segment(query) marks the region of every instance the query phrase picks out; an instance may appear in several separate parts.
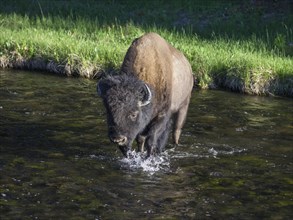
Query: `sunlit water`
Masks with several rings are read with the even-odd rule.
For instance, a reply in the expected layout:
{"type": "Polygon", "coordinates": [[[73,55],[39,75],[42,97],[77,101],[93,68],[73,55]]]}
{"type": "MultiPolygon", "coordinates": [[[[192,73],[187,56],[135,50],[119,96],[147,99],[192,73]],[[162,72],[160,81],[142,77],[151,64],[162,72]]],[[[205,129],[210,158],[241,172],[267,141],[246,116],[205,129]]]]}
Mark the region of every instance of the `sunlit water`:
{"type": "Polygon", "coordinates": [[[64,78],[37,73],[0,70],[0,215],[0,219],[292,219],[293,197],[292,159],[293,127],[292,99],[248,96],[220,91],[194,91],[188,115],[179,146],[175,147],[170,143],[161,156],[145,159],[145,154],[129,152],[129,158],[123,158],[117,147],[113,146],[108,140],[104,109],[96,93],[96,82],[83,79],[64,78]]]}

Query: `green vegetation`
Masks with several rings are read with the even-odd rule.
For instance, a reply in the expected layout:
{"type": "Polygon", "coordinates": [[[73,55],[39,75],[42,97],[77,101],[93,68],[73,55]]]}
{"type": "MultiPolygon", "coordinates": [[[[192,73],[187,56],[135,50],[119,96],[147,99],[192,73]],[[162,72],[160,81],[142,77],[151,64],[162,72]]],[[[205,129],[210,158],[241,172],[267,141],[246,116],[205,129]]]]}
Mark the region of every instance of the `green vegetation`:
{"type": "Polygon", "coordinates": [[[293,96],[293,17],[289,0],[247,1],[236,0],[232,1],[223,0],[219,1],[213,0],[208,1],[194,0],[155,0],[148,1],[120,0],[80,1],[70,0],[66,1],[36,0],[2,0],[0,10],[0,67],[8,67],[24,69],[43,70],[60,74],[93,78],[97,77],[104,72],[115,72],[119,69],[126,51],[133,39],[138,37],[147,32],[157,32],[175,47],[182,51],[190,61],[199,86],[203,88],[224,88],[236,91],[253,94],[272,94],[293,96]]]}

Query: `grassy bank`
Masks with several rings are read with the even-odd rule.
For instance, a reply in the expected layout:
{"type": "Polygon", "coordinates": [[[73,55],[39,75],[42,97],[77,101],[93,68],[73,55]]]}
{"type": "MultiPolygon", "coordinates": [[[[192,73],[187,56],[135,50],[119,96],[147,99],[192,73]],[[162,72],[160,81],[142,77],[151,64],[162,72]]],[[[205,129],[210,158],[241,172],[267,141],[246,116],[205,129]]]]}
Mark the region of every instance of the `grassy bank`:
{"type": "Polygon", "coordinates": [[[133,39],[147,32],[153,31],[158,33],[187,56],[191,64],[199,86],[203,88],[225,88],[230,90],[254,94],[272,94],[293,96],[293,16],[291,12],[292,7],[289,0],[271,1],[229,1],[225,0],[219,1],[214,0],[206,1],[195,0],[175,1],[136,1],[132,0],[116,1],[95,1],[91,0],[83,1],[15,0],[2,0],[0,10],[0,66],[4,68],[8,67],[24,69],[43,70],[60,74],[94,78],[105,72],[118,71],[126,51],[133,39]]]}

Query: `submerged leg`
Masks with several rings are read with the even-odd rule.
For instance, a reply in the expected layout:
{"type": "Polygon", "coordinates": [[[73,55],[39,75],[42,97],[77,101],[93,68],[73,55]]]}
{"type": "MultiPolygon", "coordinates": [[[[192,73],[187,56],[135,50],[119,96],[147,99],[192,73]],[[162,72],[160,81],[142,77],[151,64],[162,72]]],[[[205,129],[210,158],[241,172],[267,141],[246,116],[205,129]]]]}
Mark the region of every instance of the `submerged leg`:
{"type": "Polygon", "coordinates": [[[157,153],[161,152],[161,151],[165,146],[167,140],[168,134],[168,126],[167,126],[170,119],[170,114],[163,114],[154,119],[154,120],[151,124],[148,131],[146,143],[147,157],[148,157],[157,153]]]}
{"type": "Polygon", "coordinates": [[[184,124],[186,117],[188,109],[189,103],[189,96],[187,100],[186,99],[186,104],[182,107],[179,110],[174,116],[173,134],[173,140],[176,145],[178,145],[180,136],[181,134],[181,130],[184,124]]]}
{"type": "Polygon", "coordinates": [[[164,131],[163,129],[163,131],[158,139],[157,143],[157,147],[158,153],[161,153],[164,149],[167,143],[169,135],[170,121],[168,121],[166,127],[164,131]]]}
{"type": "Polygon", "coordinates": [[[138,148],[138,152],[142,152],[140,153],[144,152],[144,148],[146,137],[142,135],[138,135],[136,139],[138,148]]]}

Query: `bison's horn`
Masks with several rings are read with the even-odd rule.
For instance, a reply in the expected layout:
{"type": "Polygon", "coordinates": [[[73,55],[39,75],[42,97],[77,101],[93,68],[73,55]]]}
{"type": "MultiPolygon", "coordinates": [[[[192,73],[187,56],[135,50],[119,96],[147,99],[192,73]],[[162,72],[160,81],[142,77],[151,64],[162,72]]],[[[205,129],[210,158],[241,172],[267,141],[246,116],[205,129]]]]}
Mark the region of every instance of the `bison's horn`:
{"type": "Polygon", "coordinates": [[[146,92],[146,98],[141,102],[139,104],[141,107],[144,106],[148,105],[151,101],[152,97],[152,94],[150,88],[146,85],[148,84],[145,84],[146,92]]]}

